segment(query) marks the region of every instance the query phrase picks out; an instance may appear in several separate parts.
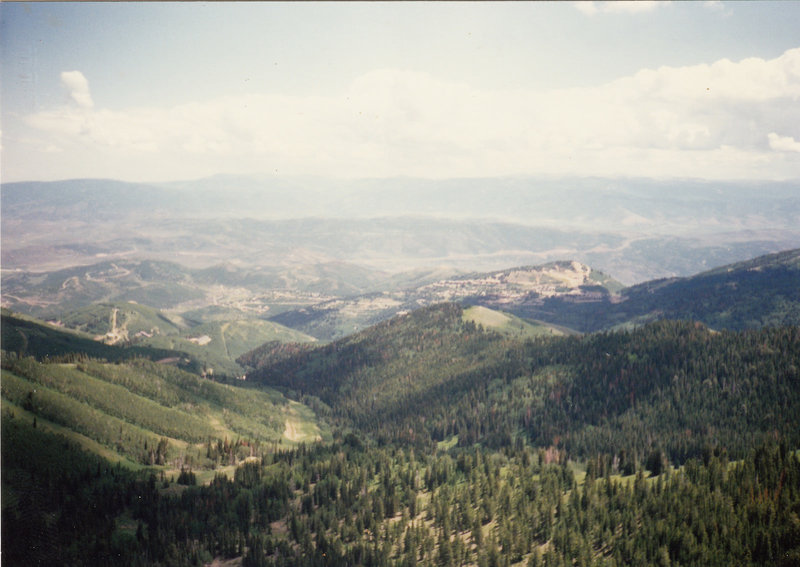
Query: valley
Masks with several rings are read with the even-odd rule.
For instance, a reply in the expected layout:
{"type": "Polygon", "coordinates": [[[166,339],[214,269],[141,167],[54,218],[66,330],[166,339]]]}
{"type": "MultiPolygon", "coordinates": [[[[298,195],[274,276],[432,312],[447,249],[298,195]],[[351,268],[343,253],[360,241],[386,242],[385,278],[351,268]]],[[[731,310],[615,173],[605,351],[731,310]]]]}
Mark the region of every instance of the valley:
{"type": "Polygon", "coordinates": [[[740,329],[760,326],[772,318],[783,324],[797,324],[799,254],[795,251],[787,251],[684,278],[673,278],[626,286],[606,274],[578,262],[563,261],[483,273],[448,275],[435,270],[386,282],[384,290],[336,296],[306,289],[294,289],[285,284],[267,281],[258,273],[230,268],[224,270],[224,283],[213,283],[207,270],[194,270],[169,262],[135,261],[104,263],[45,274],[18,272],[4,278],[3,307],[102,336],[112,332],[109,321],[116,308],[120,327],[128,331],[128,342],[159,345],[166,336],[181,335],[187,348],[195,349],[198,336],[218,337],[211,347],[232,360],[248,348],[219,349],[225,336],[210,328],[225,324],[248,328],[255,334],[252,340],[244,339],[250,349],[271,338],[268,332],[286,335],[286,340],[335,340],[399,314],[438,303],[454,301],[483,306],[580,332],[590,332],[667,317],[697,319],[715,327],[740,329]],[[292,338],[284,327],[307,336],[292,338]],[[139,303],[148,298],[158,309],[139,303]],[[59,283],[66,281],[80,283],[69,288],[59,283]]]}
{"type": "Polygon", "coordinates": [[[791,191],[775,182],[771,198],[756,204],[748,187],[726,185],[727,205],[701,184],[693,188],[693,206],[662,196],[657,181],[636,193],[624,183],[599,194],[597,182],[587,179],[568,203],[557,200],[554,187],[541,187],[536,208],[528,203],[531,180],[492,180],[498,199],[485,200],[485,180],[462,183],[460,218],[439,218],[433,213],[452,186],[417,180],[347,183],[333,204],[322,181],[289,185],[298,195],[263,192],[260,182],[221,178],[238,197],[220,202],[209,181],[169,187],[99,181],[3,186],[2,369],[3,554],[8,562],[141,565],[645,565],[794,565],[800,558],[800,421],[800,251],[791,191]],[[418,198],[411,216],[390,215],[402,188],[418,198]],[[60,217],[72,228],[69,238],[35,232],[60,217]],[[305,218],[280,218],[313,196],[318,200],[305,218]],[[188,190],[198,191],[196,200],[177,206],[188,190]],[[272,218],[256,214],[270,198],[272,218]],[[146,212],[135,194],[152,200],[146,212]],[[702,218],[710,227],[689,231],[702,218]],[[602,194],[605,212],[594,211],[602,194]]]}
{"type": "Polygon", "coordinates": [[[396,276],[418,270],[448,269],[453,273],[492,271],[564,260],[577,261],[611,275],[628,285],[663,277],[686,276],[718,266],[800,246],[798,208],[791,182],[721,182],[583,178],[542,179],[533,177],[442,180],[400,178],[341,181],[307,178],[268,179],[221,176],[172,184],[133,184],[110,180],[84,180],[3,184],[2,267],[4,276],[16,271],[49,272],[101,262],[145,259],[175,262],[193,269],[251,270],[272,289],[279,280],[289,288],[342,296],[384,288],[396,276]]]}
{"type": "MultiPolygon", "coordinates": [[[[797,326],[765,327],[754,332],[716,331],[694,321],[663,321],[637,325],[633,330],[565,336],[559,329],[485,307],[439,303],[400,314],[367,329],[324,344],[271,341],[239,357],[248,380],[227,384],[141,357],[125,360],[126,346],[84,339],[101,349],[93,356],[120,357],[113,364],[84,355],[78,333],[4,314],[4,350],[22,335],[26,346],[4,351],[2,385],[3,448],[6,533],[36,547],[6,546],[7,557],[51,558],[50,552],[69,556],[77,541],[80,557],[126,563],[208,564],[225,561],[243,565],[387,564],[567,564],[573,556],[587,564],[654,563],[667,556],[674,563],[738,563],[747,555],[753,565],[798,557],[794,512],[800,501],[800,461],[788,447],[798,447],[800,340],[797,326]],[[86,487],[89,507],[75,512],[71,491],[51,491],[43,475],[86,487]],[[25,522],[16,503],[24,498],[36,512],[25,522]],[[41,527],[58,524],[59,536],[43,542],[41,527]],[[51,347],[61,341],[73,350],[56,357],[51,347]],[[762,512],[775,518],[767,525],[751,520],[762,512]],[[114,519],[103,526],[93,508],[114,519]],[[187,529],[208,539],[199,546],[187,529]],[[697,503],[687,524],[688,499],[697,503]],[[55,451],[69,455],[53,465],[55,451]],[[46,489],[30,493],[28,481],[46,489]],[[37,332],[51,337],[36,343],[37,332]]],[[[584,282],[588,272],[572,264],[545,267],[534,276],[511,269],[515,284],[584,282]],[[566,268],[584,275],[562,277],[566,268]]],[[[759,273],[771,266],[791,266],[795,253],[718,270],[726,274],[759,273]]]]}

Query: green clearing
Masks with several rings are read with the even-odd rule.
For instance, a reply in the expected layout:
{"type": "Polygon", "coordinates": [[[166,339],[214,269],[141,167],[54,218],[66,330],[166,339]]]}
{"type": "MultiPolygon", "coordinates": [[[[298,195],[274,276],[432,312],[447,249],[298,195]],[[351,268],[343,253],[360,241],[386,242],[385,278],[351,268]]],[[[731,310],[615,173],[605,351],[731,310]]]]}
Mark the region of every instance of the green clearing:
{"type": "Polygon", "coordinates": [[[449,437],[446,439],[437,443],[437,450],[442,451],[447,451],[457,446],[458,442],[458,436],[454,435],[449,437]]]}
{"type": "Polygon", "coordinates": [[[331,441],[331,434],[329,428],[323,423],[317,421],[312,410],[306,406],[297,402],[290,401],[283,436],[285,440],[292,444],[308,443],[318,441],[331,441]]]}
{"type": "Polygon", "coordinates": [[[560,336],[569,333],[564,330],[548,324],[527,321],[514,315],[480,306],[472,306],[464,309],[462,316],[462,321],[472,323],[508,336],[528,338],[547,336],[560,336]]]}

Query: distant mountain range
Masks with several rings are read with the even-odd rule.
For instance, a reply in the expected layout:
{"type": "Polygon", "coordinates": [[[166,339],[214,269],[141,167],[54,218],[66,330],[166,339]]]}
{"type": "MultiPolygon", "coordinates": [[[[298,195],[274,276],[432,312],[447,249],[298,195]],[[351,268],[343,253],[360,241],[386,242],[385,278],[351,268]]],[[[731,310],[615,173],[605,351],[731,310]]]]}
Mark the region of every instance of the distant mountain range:
{"type": "Polygon", "coordinates": [[[241,218],[264,219],[328,218],[427,217],[458,219],[484,219],[527,225],[615,230],[620,227],[674,234],[680,229],[695,232],[719,232],[734,228],[795,229],[800,207],[796,198],[797,182],[730,182],[691,180],[658,180],[638,178],[543,178],[521,177],[438,179],[403,178],[340,180],[317,178],[253,178],[221,175],[199,180],[156,184],[131,183],[97,179],[7,183],[2,186],[3,215],[19,219],[82,220],[112,220],[142,215],[158,218],[241,218]]]}
{"type": "Polygon", "coordinates": [[[261,179],[221,176],[201,180],[164,184],[134,184],[106,179],[2,184],[2,269],[20,269],[39,272],[95,263],[100,260],[153,259],[176,261],[194,268],[213,268],[222,264],[246,269],[306,271],[311,266],[345,264],[358,267],[366,280],[358,283],[350,293],[361,293],[370,278],[417,270],[486,271],[572,258],[631,284],[662,277],[687,276],[716,266],[800,246],[800,206],[796,182],[741,183],[580,178],[500,178],[433,180],[406,178],[341,181],[311,178],[261,179]]]}

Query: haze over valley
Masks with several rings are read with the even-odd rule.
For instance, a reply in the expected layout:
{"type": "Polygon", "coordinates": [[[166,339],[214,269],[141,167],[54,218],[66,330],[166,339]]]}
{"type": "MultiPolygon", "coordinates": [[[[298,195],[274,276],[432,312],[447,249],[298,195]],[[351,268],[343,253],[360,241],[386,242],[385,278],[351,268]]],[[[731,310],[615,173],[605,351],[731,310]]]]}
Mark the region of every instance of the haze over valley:
{"type": "Polygon", "coordinates": [[[584,262],[628,284],[662,277],[685,276],[719,265],[800,246],[800,211],[793,182],[719,182],[680,180],[573,178],[498,178],[431,180],[406,178],[341,181],[317,179],[262,180],[221,176],[193,182],[166,184],[137,184],[98,180],[7,184],[3,186],[2,270],[48,271],[73,265],[85,265],[108,259],[157,259],[174,261],[195,269],[226,265],[237,269],[298,272],[309,266],[343,263],[365,271],[363,282],[349,281],[355,291],[370,289],[371,283],[416,270],[474,271],[569,260],[584,262]]]}

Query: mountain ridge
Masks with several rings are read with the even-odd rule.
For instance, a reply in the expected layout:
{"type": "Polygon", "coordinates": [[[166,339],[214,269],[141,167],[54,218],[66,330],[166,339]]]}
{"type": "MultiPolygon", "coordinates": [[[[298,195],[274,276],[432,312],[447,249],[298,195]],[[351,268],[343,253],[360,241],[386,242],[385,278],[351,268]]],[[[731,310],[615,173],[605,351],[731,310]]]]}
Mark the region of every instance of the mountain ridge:
{"type": "Polygon", "coordinates": [[[343,263],[320,265],[312,269],[302,267],[284,272],[247,269],[231,264],[197,271],[172,262],[130,260],[117,262],[107,261],[92,265],[45,273],[16,272],[3,274],[3,306],[46,319],[69,319],[69,314],[80,308],[90,310],[98,302],[117,302],[121,309],[147,309],[136,302],[149,301],[162,311],[144,319],[156,322],[137,330],[147,332],[163,323],[186,327],[216,320],[265,319],[323,340],[336,339],[401,313],[448,300],[483,306],[584,333],[663,318],[686,318],[699,320],[715,328],[752,328],[767,324],[797,324],[800,320],[800,268],[797,248],[716,267],[689,277],[662,278],[627,287],[601,271],[576,261],[557,261],[484,272],[458,273],[427,270],[406,275],[382,276],[343,263]],[[331,285],[336,291],[324,293],[331,285]]]}
{"type": "Polygon", "coordinates": [[[800,245],[799,214],[793,183],[711,183],[688,180],[670,182],[644,179],[518,178],[431,180],[408,178],[380,180],[248,179],[222,177],[171,184],[140,185],[98,180],[2,185],[2,262],[4,269],[41,270],[96,262],[99,258],[176,260],[196,268],[207,268],[227,261],[258,269],[342,261],[392,273],[449,264],[462,271],[491,270],[568,258],[588,264],[630,284],[672,275],[687,276],[706,268],[800,245]]]}
{"type": "Polygon", "coordinates": [[[512,307],[556,295],[609,295],[615,290],[621,289],[622,285],[604,274],[576,261],[557,261],[535,266],[520,267],[483,273],[463,274],[404,290],[386,291],[348,298],[338,298],[300,309],[275,315],[272,320],[323,339],[338,338],[395,315],[445,301],[460,301],[513,311],[512,307]]]}
{"type": "MultiPolygon", "coordinates": [[[[800,325],[800,248],[762,256],[745,261],[716,268],[690,277],[656,280],[635,285],[622,290],[615,302],[605,298],[582,305],[558,298],[546,301],[542,309],[551,312],[560,311],[555,322],[589,332],[633,322],[665,318],[698,320],[714,328],[737,329],[758,328],[769,325],[800,325]]],[[[522,310],[521,316],[544,315],[534,310],[522,310]]],[[[554,317],[538,317],[547,320],[554,317]]]]}
{"type": "Polygon", "coordinates": [[[255,368],[248,373],[249,381],[277,388],[316,407],[340,427],[352,427],[385,443],[398,442],[426,448],[452,437],[464,448],[476,443],[507,447],[520,435],[537,446],[557,445],[585,458],[595,451],[614,452],[621,446],[634,447],[640,456],[653,449],[654,440],[677,463],[700,454],[706,444],[720,443],[737,455],[746,450],[746,439],[778,429],[782,435],[791,434],[794,408],[800,408],[800,398],[792,390],[800,367],[797,326],[767,327],[749,332],[712,330],[694,321],[655,321],[624,332],[593,333],[581,336],[512,336],[479,326],[464,316],[464,306],[448,303],[431,306],[386,321],[326,345],[311,348],[254,351],[240,358],[240,362],[255,368]],[[757,422],[731,417],[743,403],[759,416],[757,422]],[[772,365],[782,368],[771,382],[752,377],[770,373],[772,365]],[[663,423],[656,433],[648,423],[655,420],[663,423]],[[775,402],[785,408],[778,414],[770,409],[775,402]],[[716,392],[711,400],[703,396],[710,389],[716,392]],[[761,370],[747,374],[748,364],[761,370]]]}
{"type": "Polygon", "coordinates": [[[663,279],[627,287],[601,272],[574,261],[565,261],[477,274],[462,275],[406,290],[332,300],[275,316],[274,320],[322,338],[337,338],[386,318],[411,309],[444,301],[457,301],[506,311],[529,320],[539,320],[585,333],[662,318],[695,319],[716,328],[755,328],[767,324],[800,324],[800,248],[759,257],[743,262],[720,267],[690,277],[663,279]]]}
{"type": "MultiPolygon", "coordinates": [[[[439,216],[444,209],[455,218],[467,216],[486,219],[524,221],[549,219],[598,222],[605,215],[604,224],[661,221],[662,230],[669,230],[665,220],[673,220],[685,225],[687,220],[701,214],[712,221],[706,229],[716,230],[732,216],[762,225],[762,216],[789,228],[798,211],[794,200],[795,184],[790,181],[731,182],[690,179],[664,180],[643,178],[545,177],[503,177],[436,179],[405,177],[339,180],[320,178],[256,178],[244,176],[215,176],[201,179],[163,183],[136,183],[107,179],[78,179],[42,182],[3,183],[3,209],[13,216],[40,200],[60,208],[90,199],[98,206],[96,212],[102,216],[107,208],[115,209],[114,199],[108,199],[108,188],[125,198],[134,191],[145,191],[152,201],[126,201],[134,209],[173,211],[177,216],[208,211],[254,218],[260,214],[277,218],[323,217],[364,218],[396,215],[398,210],[410,215],[439,216]],[[192,192],[194,199],[186,202],[186,192],[192,192]],[[564,188],[571,189],[565,198],[564,188]]],[[[75,209],[82,218],[85,206],[75,209]]]]}

